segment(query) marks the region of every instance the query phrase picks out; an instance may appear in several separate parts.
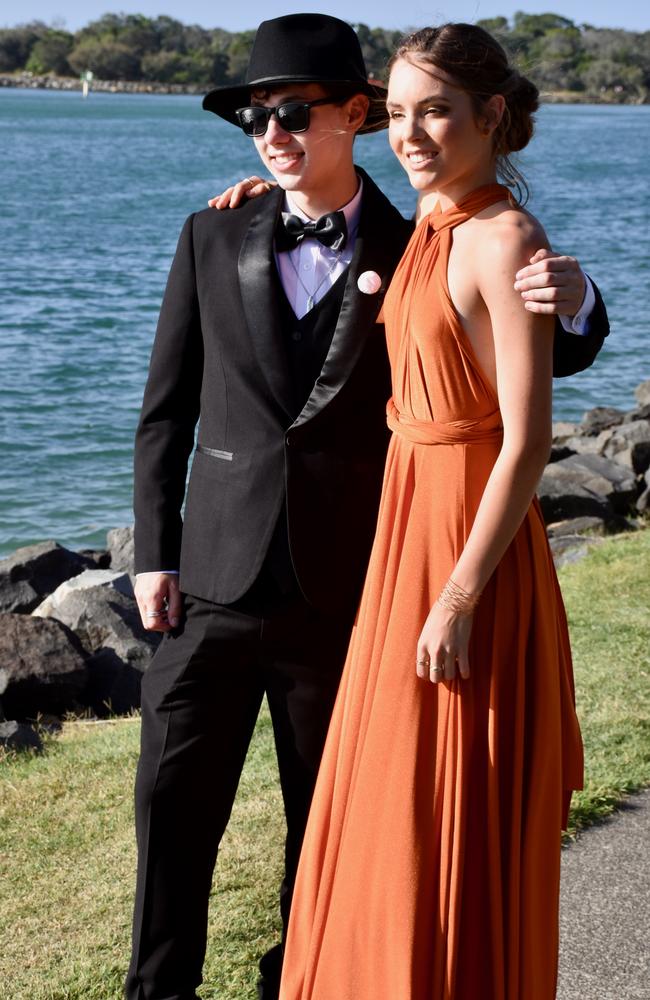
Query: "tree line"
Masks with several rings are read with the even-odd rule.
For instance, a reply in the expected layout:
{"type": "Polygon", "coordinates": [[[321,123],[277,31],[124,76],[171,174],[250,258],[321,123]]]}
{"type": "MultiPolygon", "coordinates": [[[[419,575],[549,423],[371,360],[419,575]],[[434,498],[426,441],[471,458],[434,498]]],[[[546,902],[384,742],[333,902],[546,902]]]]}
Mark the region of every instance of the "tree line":
{"type": "MultiPolygon", "coordinates": [[[[0,30],[0,73],[29,72],[38,75],[76,76],[90,69],[98,78],[113,81],[137,81],[170,84],[213,86],[242,82],[255,31],[232,32],[184,24],[168,16],[150,18],[137,14],[107,14],[76,32],[37,21],[0,30]]],[[[476,22],[497,37],[522,71],[529,75],[543,92],[560,92],[617,101],[649,102],[650,96],[650,32],[637,32],[581,25],[557,14],[526,14],[518,11],[511,20],[499,16],[476,22]]],[[[359,24],[355,25],[370,75],[385,80],[387,60],[402,36],[402,32],[359,24]]]]}

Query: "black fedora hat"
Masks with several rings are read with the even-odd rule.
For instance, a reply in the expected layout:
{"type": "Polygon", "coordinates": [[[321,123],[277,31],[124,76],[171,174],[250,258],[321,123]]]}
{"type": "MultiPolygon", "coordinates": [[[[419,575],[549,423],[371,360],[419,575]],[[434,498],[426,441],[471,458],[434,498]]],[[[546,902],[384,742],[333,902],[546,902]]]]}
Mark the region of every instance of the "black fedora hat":
{"type": "Polygon", "coordinates": [[[317,83],[345,87],[350,86],[350,93],[364,93],[372,99],[365,123],[358,132],[367,133],[386,127],[387,119],[385,108],[386,90],[383,86],[369,83],[359,41],[353,28],[344,21],[328,15],[305,13],[284,16],[264,21],[259,25],[252,48],[244,85],[220,87],[209,92],[203,100],[203,108],[237,125],[236,110],[250,103],[250,91],[255,88],[270,88],[293,83],[317,83]]]}

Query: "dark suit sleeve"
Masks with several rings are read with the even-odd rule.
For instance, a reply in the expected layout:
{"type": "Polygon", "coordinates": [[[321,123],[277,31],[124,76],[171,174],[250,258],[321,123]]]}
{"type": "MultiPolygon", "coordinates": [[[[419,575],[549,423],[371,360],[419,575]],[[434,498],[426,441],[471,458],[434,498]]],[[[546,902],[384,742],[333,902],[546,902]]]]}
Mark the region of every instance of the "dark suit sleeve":
{"type": "Polygon", "coordinates": [[[183,227],[163,298],[136,437],[134,463],[135,561],[136,572],[178,569],[182,525],[181,510],[185,489],[188,460],[193,447],[195,429],[199,414],[203,364],[203,346],[196,284],[193,239],[193,216],[189,216],[183,227]]]}
{"type": "Polygon", "coordinates": [[[591,366],[609,333],[610,328],[606,309],[600,292],[592,279],[596,300],[595,306],[589,317],[589,333],[583,336],[565,331],[557,317],[554,342],[554,377],[564,377],[572,375],[591,366]]]}

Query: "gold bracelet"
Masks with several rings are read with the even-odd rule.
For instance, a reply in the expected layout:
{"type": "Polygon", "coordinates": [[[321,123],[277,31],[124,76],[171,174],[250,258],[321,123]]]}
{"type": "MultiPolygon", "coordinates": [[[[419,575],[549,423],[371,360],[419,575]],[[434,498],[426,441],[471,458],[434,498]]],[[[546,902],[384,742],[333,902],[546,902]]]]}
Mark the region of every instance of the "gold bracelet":
{"type": "Polygon", "coordinates": [[[463,615],[472,614],[480,599],[480,592],[476,594],[471,594],[462,588],[449,578],[437,599],[439,604],[456,613],[463,615]]]}

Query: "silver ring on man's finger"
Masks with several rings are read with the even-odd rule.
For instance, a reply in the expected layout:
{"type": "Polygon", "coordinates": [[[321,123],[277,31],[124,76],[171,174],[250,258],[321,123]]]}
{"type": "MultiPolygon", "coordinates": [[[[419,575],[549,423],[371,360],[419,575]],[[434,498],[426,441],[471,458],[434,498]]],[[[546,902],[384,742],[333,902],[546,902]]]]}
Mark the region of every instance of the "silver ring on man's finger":
{"type": "Polygon", "coordinates": [[[166,615],[167,611],[164,609],[156,611],[146,611],[146,617],[153,618],[162,617],[166,615]]]}

